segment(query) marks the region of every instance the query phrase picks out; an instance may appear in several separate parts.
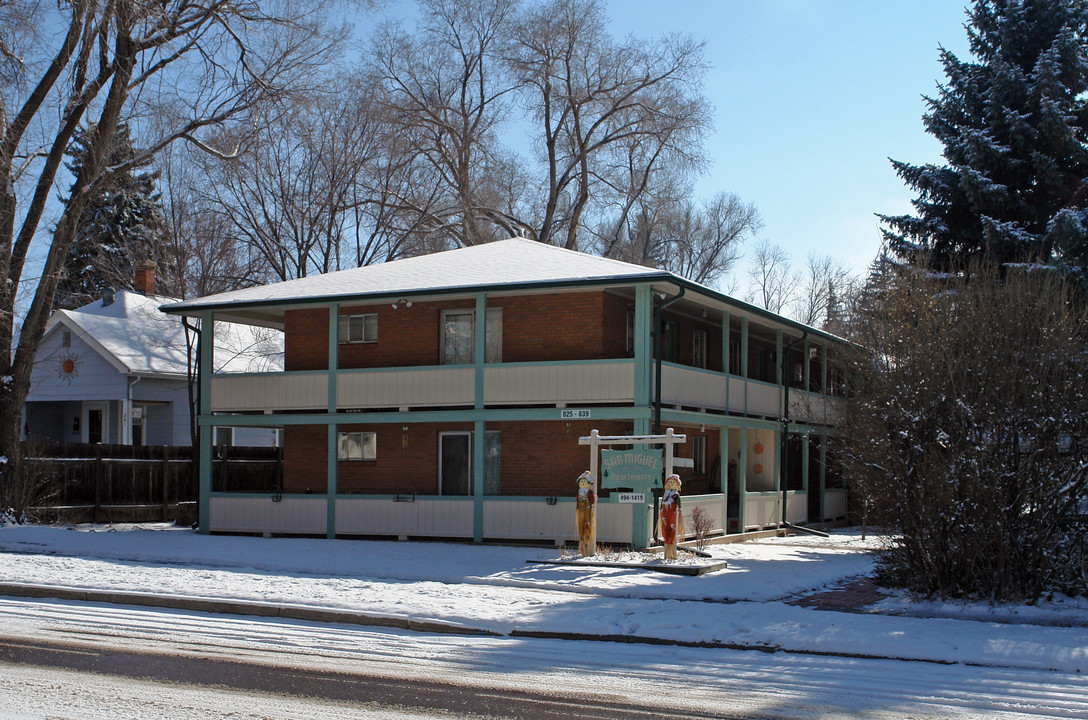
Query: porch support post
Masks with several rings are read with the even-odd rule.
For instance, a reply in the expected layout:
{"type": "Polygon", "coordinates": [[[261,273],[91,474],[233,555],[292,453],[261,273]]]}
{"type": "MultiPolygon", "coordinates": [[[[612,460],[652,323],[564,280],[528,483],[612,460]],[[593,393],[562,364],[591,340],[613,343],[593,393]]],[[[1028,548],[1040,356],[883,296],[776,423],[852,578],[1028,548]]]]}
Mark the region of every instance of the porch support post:
{"type": "MultiPolygon", "coordinates": [[[[722,343],[721,347],[722,357],[722,372],[727,376],[725,379],[725,405],[727,412],[730,407],[730,382],[728,376],[733,370],[731,367],[730,346],[730,311],[727,309],[722,311],[722,343]]],[[[723,483],[723,490],[724,492],[725,483],[723,483]]]]}
{"type": "MultiPolygon", "coordinates": [[[[652,286],[648,284],[637,285],[635,292],[634,341],[635,384],[634,391],[634,407],[649,407],[651,396],[651,370],[652,360],[650,350],[650,345],[652,306],[652,286]]],[[[641,433],[636,428],[635,433],[641,433]]],[[[648,426],[645,431],[648,435],[648,426]]]]}
{"type": "Polygon", "coordinates": [[[739,533],[745,532],[746,524],[746,492],[747,470],[747,457],[749,441],[749,430],[746,426],[739,429],[740,442],[738,464],[738,517],[739,533]]]}
{"type": "Polygon", "coordinates": [[[330,539],[336,538],[336,506],[338,463],[338,427],[335,421],[335,415],[337,411],[337,395],[339,308],[339,303],[331,303],[329,308],[328,331],[328,382],[327,411],[332,418],[328,425],[327,460],[327,486],[326,490],[327,504],[326,536],[330,539]]]}
{"type": "MultiPolygon", "coordinates": [[[[474,504],[473,523],[473,542],[483,542],[483,510],[485,461],[484,456],[485,424],[481,419],[474,422],[473,445],[473,459],[471,469],[473,477],[473,500],[474,504]]],[[[486,293],[477,293],[476,298],[474,330],[475,335],[474,358],[475,381],[474,386],[474,408],[481,411],[484,407],[485,368],[486,350],[486,293]]]]}
{"type": "Polygon", "coordinates": [[[784,377],[783,373],[789,371],[785,365],[783,355],[783,332],[779,329],[776,333],[776,385],[782,386],[784,377]]]}
{"type": "Polygon", "coordinates": [[[819,463],[819,514],[821,523],[826,521],[826,506],[825,502],[826,476],[827,436],[826,434],[821,437],[819,454],[820,458],[819,463]]]}
{"type": "MultiPolygon", "coordinates": [[[[198,353],[198,418],[205,418],[211,416],[211,390],[214,367],[214,311],[200,314],[200,330],[198,353]]],[[[199,478],[198,528],[200,533],[206,534],[210,532],[210,497],[212,486],[212,439],[213,427],[209,424],[198,423],[199,463],[198,473],[199,478]]]]}
{"type": "Polygon", "coordinates": [[[740,370],[740,375],[745,378],[744,387],[744,396],[743,411],[746,416],[748,411],[749,345],[749,319],[746,317],[741,317],[741,336],[740,341],[741,345],[740,370]]]}
{"type": "Polygon", "coordinates": [[[803,383],[805,392],[811,392],[811,379],[810,342],[806,334],[803,344],[803,383]]]}
{"type": "Polygon", "coordinates": [[[723,534],[728,534],[729,523],[728,490],[729,477],[728,472],[730,447],[729,442],[729,428],[724,424],[719,426],[719,458],[720,486],[724,510],[723,515],[723,534]]]}
{"type": "Polygon", "coordinates": [[[804,433],[801,438],[802,442],[802,488],[807,492],[809,488],[810,479],[809,474],[810,447],[809,433],[804,433]]]}

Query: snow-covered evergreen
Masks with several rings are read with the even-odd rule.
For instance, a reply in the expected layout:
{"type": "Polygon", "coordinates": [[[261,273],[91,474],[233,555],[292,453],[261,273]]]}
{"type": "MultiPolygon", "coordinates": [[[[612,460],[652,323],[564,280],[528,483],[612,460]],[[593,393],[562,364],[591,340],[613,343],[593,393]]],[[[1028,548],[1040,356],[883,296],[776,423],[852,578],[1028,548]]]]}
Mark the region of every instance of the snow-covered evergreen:
{"type": "Polygon", "coordinates": [[[976,0],[967,24],[972,60],[964,61],[942,48],[940,56],[947,78],[935,98],[927,98],[926,130],[942,143],[947,164],[914,165],[893,160],[896,171],[917,194],[914,215],[882,216],[888,226],[884,233],[894,253],[912,262],[923,253],[935,268],[948,269],[963,261],[983,259],[1000,263],[1034,261],[1069,264],[1081,269],[1088,264],[1088,184],[1088,4],[1081,0],[976,0]]]}
{"type": "MultiPolygon", "coordinates": [[[[155,187],[155,174],[130,168],[119,172],[93,194],[80,217],[74,242],[65,263],[65,275],[58,285],[53,308],[69,309],[83,306],[100,296],[105,287],[117,290],[132,286],[137,261],[157,258],[161,255],[166,227],[159,194],[155,187]]],[[[131,161],[135,155],[128,125],[123,124],[118,127],[107,163],[112,167],[131,161]]],[[[89,139],[86,131],[76,131],[68,153],[72,160],[68,166],[75,177],[80,174],[89,139]]]]}

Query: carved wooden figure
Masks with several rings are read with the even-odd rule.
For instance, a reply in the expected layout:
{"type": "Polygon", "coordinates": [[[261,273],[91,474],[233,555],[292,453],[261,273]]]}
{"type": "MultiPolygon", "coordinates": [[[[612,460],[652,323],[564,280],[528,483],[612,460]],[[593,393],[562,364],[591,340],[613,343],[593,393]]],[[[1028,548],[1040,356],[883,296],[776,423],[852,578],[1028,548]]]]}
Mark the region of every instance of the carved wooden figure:
{"type": "Polygon", "coordinates": [[[578,489],[576,507],[577,526],[579,539],[579,551],[582,556],[591,556],[596,554],[596,514],[595,510],[596,498],[593,488],[593,478],[587,470],[581,474],[577,480],[578,489]]]}
{"type": "Polygon", "coordinates": [[[681,484],[680,477],[674,473],[667,477],[664,485],[665,489],[661,500],[658,530],[664,547],[664,558],[669,559],[677,559],[676,546],[678,539],[682,540],[685,532],[680,496],[681,484]]]}

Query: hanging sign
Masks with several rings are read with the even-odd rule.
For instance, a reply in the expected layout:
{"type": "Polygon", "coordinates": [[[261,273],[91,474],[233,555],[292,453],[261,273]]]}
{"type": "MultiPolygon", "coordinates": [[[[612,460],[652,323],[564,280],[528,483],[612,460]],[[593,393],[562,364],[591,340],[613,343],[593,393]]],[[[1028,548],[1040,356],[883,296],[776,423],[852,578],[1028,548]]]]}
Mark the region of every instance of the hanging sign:
{"type": "Polygon", "coordinates": [[[662,451],[649,449],[612,451],[602,450],[601,455],[601,487],[610,489],[617,488],[629,488],[635,491],[645,491],[661,486],[663,468],[662,451]]]}

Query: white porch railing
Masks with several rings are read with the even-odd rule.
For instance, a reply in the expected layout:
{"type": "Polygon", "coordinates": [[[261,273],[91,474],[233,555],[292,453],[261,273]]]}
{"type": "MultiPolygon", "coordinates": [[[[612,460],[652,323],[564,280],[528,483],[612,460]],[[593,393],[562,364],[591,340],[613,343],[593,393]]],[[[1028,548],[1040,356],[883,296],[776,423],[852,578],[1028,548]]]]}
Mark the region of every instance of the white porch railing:
{"type": "Polygon", "coordinates": [[[226,497],[212,496],[210,500],[209,515],[210,531],[215,532],[254,532],[284,534],[304,534],[321,535],[326,534],[327,503],[324,497],[304,498],[284,498],[278,502],[269,497],[226,497]]]}
{"type": "Polygon", "coordinates": [[[393,370],[342,370],[337,373],[337,405],[341,408],[471,405],[474,401],[475,376],[473,367],[444,367],[409,368],[393,370]]]}
{"type": "Polygon", "coordinates": [[[268,409],[277,410],[295,410],[323,408],[327,405],[328,387],[327,373],[321,372],[293,372],[289,373],[246,374],[228,374],[212,376],[211,404],[213,412],[259,411],[268,409]]]}
{"type": "Polygon", "coordinates": [[[589,402],[610,402],[621,403],[632,402],[634,397],[634,364],[630,361],[611,362],[535,363],[496,364],[486,366],[484,372],[484,400],[487,405],[542,403],[573,404],[589,402]]]}
{"type": "MultiPolygon", "coordinates": [[[[484,499],[483,508],[483,535],[485,539],[577,541],[576,512],[573,498],[563,498],[553,505],[547,504],[543,498],[507,499],[484,499]]],[[[630,505],[606,502],[599,502],[597,506],[597,538],[599,542],[630,543],[632,536],[632,510],[630,505]]]]}
{"type": "Polygon", "coordinates": [[[412,502],[398,502],[391,498],[337,498],[336,503],[336,534],[382,535],[432,537],[472,538],[474,526],[474,500],[470,497],[429,497],[416,496],[412,502]]]}
{"type": "Polygon", "coordinates": [[[828,521],[845,518],[847,514],[846,490],[842,489],[826,489],[824,493],[824,519],[828,521]]]}
{"type": "Polygon", "coordinates": [[[682,505],[686,532],[685,537],[694,537],[695,533],[694,522],[694,510],[698,507],[710,520],[710,527],[708,531],[711,535],[725,532],[727,508],[725,497],[719,493],[714,494],[682,496],[682,505]]]}

